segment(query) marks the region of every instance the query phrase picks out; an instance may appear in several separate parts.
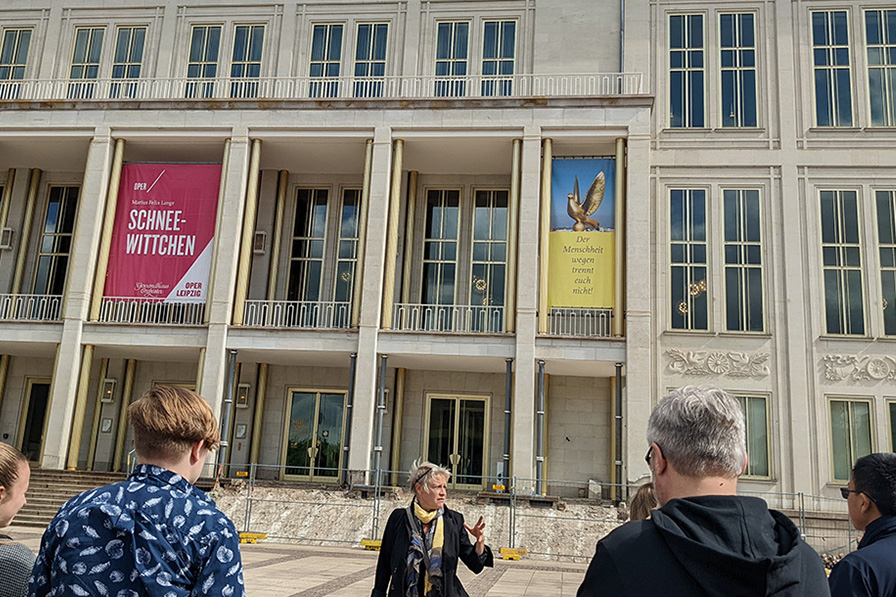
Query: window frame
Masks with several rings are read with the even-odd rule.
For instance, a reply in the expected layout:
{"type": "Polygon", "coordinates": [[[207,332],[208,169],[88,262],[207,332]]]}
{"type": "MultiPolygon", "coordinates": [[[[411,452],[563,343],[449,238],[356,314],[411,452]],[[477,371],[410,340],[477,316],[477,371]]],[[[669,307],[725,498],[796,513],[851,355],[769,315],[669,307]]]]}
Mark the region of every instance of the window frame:
{"type": "MultiPolygon", "coordinates": [[[[726,333],[747,334],[768,334],[769,322],[769,316],[767,306],[768,274],[766,254],[767,250],[766,231],[764,226],[765,216],[765,202],[763,188],[751,185],[727,186],[719,186],[719,193],[721,201],[720,214],[721,235],[719,244],[722,251],[720,258],[721,280],[723,302],[721,327],[726,333]],[[735,268],[745,271],[749,269],[758,269],[760,273],[760,317],[761,329],[757,330],[745,329],[729,329],[728,324],[729,297],[727,285],[727,275],[729,268],[735,268]],[[725,232],[727,213],[726,193],[733,192],[741,194],[739,198],[743,200],[743,192],[756,192],[758,204],[758,219],[757,225],[759,236],[759,241],[755,243],[743,240],[730,242],[726,240],[725,232]],[[727,260],[726,249],[730,246],[738,246],[743,247],[749,245],[758,245],[759,261],[758,266],[743,263],[728,265],[727,260]]],[[[746,321],[749,308],[744,304],[741,309],[741,317],[746,321]]]]}
{"type": "Polygon", "coordinates": [[[666,246],[668,286],[668,330],[674,332],[699,333],[711,333],[714,328],[714,318],[711,306],[713,302],[713,285],[711,281],[713,277],[713,267],[711,249],[713,242],[712,236],[711,189],[701,186],[682,184],[666,187],[666,203],[667,215],[665,228],[668,235],[666,246]],[[687,238],[679,240],[673,239],[672,205],[673,195],[677,191],[684,192],[683,201],[688,204],[685,210],[686,216],[689,212],[692,192],[703,192],[703,223],[704,237],[702,241],[691,238],[693,233],[688,231],[690,223],[684,224],[687,238]],[[673,273],[675,267],[684,268],[688,292],[685,298],[688,302],[686,311],[681,312],[681,305],[684,301],[678,303],[679,310],[686,320],[686,327],[675,327],[673,273]],[[704,284],[693,281],[691,270],[699,266],[701,262],[692,261],[692,251],[691,246],[703,244],[704,259],[701,266],[705,269],[704,284]],[[694,317],[691,315],[694,303],[700,294],[704,295],[706,327],[700,328],[694,326],[694,317]],[[673,249],[674,244],[683,245],[685,254],[681,262],[674,261],[673,249]]]}
{"type": "Polygon", "coordinates": [[[186,46],[184,66],[184,78],[186,82],[186,90],[185,95],[187,99],[202,98],[216,98],[216,82],[220,79],[221,53],[224,42],[225,29],[223,23],[215,22],[203,23],[189,23],[186,46]],[[203,51],[202,60],[192,61],[192,49],[195,33],[198,28],[206,28],[206,36],[203,42],[203,51]],[[217,50],[214,63],[206,59],[208,51],[208,34],[212,28],[217,28],[219,32],[217,50]],[[192,66],[199,66],[200,74],[196,76],[190,76],[190,71],[192,66]],[[206,69],[213,64],[215,69],[213,76],[206,76],[206,69]]]}
{"type": "Polygon", "coordinates": [[[765,393],[730,391],[731,395],[740,402],[743,398],[745,406],[748,399],[762,400],[764,407],[766,461],[767,475],[755,475],[749,473],[751,463],[750,454],[754,452],[750,450],[750,434],[749,432],[750,420],[746,411],[744,411],[744,416],[747,446],[748,462],[742,478],[746,480],[750,480],[769,481],[775,478],[775,468],[773,465],[772,450],[771,411],[771,396],[765,393]]]}
{"type": "Polygon", "coordinates": [[[888,433],[890,442],[889,451],[896,452],[896,397],[888,397],[884,399],[885,404],[888,433]]]}
{"type": "Polygon", "coordinates": [[[268,30],[266,23],[246,22],[235,22],[231,24],[232,38],[230,42],[230,51],[229,72],[227,78],[230,84],[230,98],[252,98],[257,97],[258,93],[259,80],[264,76],[266,41],[268,30]],[[244,60],[237,60],[236,54],[237,46],[238,30],[244,27],[248,29],[246,40],[244,60]],[[251,51],[255,40],[253,31],[260,28],[261,34],[259,57],[256,61],[251,58],[251,51]],[[257,66],[257,75],[244,74],[239,76],[234,75],[234,69],[239,66],[248,71],[253,65],[257,66]]]}
{"type": "MultiPolygon", "coordinates": [[[[68,283],[68,275],[71,265],[71,260],[74,242],[77,230],[78,218],[82,200],[82,188],[80,184],[51,183],[46,186],[46,198],[43,208],[43,218],[37,221],[36,237],[37,241],[35,249],[32,273],[31,294],[46,296],[60,296],[50,292],[53,281],[58,270],[59,259],[64,256],[66,261],[65,273],[62,279],[62,291],[60,295],[64,296],[68,283]],[[71,201],[70,195],[73,189],[76,194],[74,200],[74,215],[71,226],[71,232],[59,232],[57,224],[53,232],[47,232],[47,222],[54,189],[60,189],[60,209],[55,216],[58,223],[65,209],[63,202],[71,201]],[[44,252],[43,248],[45,239],[50,236],[56,239],[64,236],[68,237],[68,252],[54,251],[44,252]],[[38,289],[39,276],[41,260],[45,255],[50,261],[49,268],[41,290],[38,289]]],[[[54,240],[54,249],[56,244],[54,240]]]]}
{"type": "Polygon", "coordinates": [[[343,63],[348,55],[345,34],[348,22],[343,21],[324,20],[311,22],[308,50],[307,70],[308,78],[308,92],[307,97],[314,98],[331,98],[340,97],[342,84],[345,77],[343,63]],[[320,27],[326,27],[324,54],[325,58],[321,60],[314,60],[315,31],[320,27]],[[340,27],[339,54],[338,59],[334,60],[326,57],[331,50],[332,34],[335,27],[340,27]],[[324,72],[330,66],[335,65],[338,70],[337,75],[330,75],[325,72],[319,75],[311,74],[317,64],[321,65],[324,72]]]}
{"type": "Polygon", "coordinates": [[[391,43],[391,21],[372,19],[374,20],[358,20],[354,22],[354,36],[351,44],[351,68],[353,84],[353,97],[369,98],[374,97],[382,97],[385,80],[389,75],[390,54],[392,50],[391,43]],[[370,26],[369,56],[361,61],[358,57],[358,52],[361,47],[359,40],[362,26],[370,26]],[[385,45],[384,56],[382,60],[374,59],[377,35],[377,29],[381,26],[385,27],[385,45]],[[378,75],[368,73],[378,63],[383,64],[383,75],[378,75]],[[365,65],[368,71],[367,75],[358,75],[357,70],[360,65],[365,65]]]}
{"type": "Polygon", "coordinates": [[[868,427],[870,452],[874,452],[876,444],[875,427],[874,397],[869,396],[857,396],[829,395],[826,398],[827,408],[827,428],[829,435],[829,483],[833,485],[841,485],[847,483],[850,479],[852,465],[857,459],[853,437],[853,431],[850,423],[848,440],[850,445],[850,453],[847,459],[850,471],[845,478],[837,477],[836,464],[834,456],[834,426],[832,406],[834,402],[845,402],[848,406],[848,416],[852,419],[851,407],[852,403],[862,403],[868,405],[868,427]]]}
{"type": "MultiPolygon", "coordinates": [[[[708,68],[707,59],[707,35],[706,24],[709,20],[705,11],[688,11],[686,12],[670,12],[666,14],[666,30],[665,59],[667,83],[666,88],[666,110],[665,128],[672,130],[692,130],[709,128],[707,125],[709,108],[707,98],[707,89],[709,82],[707,74],[712,70],[708,68]],[[702,24],[702,31],[700,51],[702,55],[702,66],[695,70],[689,66],[673,67],[673,50],[684,51],[686,55],[698,48],[684,45],[680,48],[672,48],[672,19],[678,17],[684,18],[691,17],[700,17],[702,24]],[[692,123],[691,101],[683,102],[681,116],[682,124],[674,125],[673,104],[673,72],[689,73],[694,72],[702,72],[703,76],[701,86],[702,112],[702,123],[698,125],[692,123]]],[[[689,29],[686,25],[684,36],[688,35],[689,29]]],[[[690,98],[692,94],[686,93],[683,89],[682,93],[690,98]]]]}
{"type": "Polygon", "coordinates": [[[479,93],[480,97],[505,97],[513,95],[514,80],[517,74],[520,20],[516,18],[482,17],[480,21],[479,65],[478,75],[481,79],[479,93]],[[498,71],[503,70],[499,67],[505,63],[510,62],[512,66],[512,72],[508,74],[499,72],[492,75],[484,74],[486,62],[485,52],[486,28],[489,23],[496,23],[498,27],[497,40],[499,54],[504,36],[504,32],[501,26],[509,23],[513,23],[514,34],[512,58],[508,60],[506,57],[495,56],[487,61],[496,62],[498,71]],[[493,86],[496,92],[486,93],[487,88],[493,86]]]}
{"type": "MultiPolygon", "coordinates": [[[[468,241],[469,258],[467,267],[466,277],[469,287],[466,291],[468,305],[473,306],[496,307],[506,308],[509,290],[507,282],[507,266],[509,249],[509,216],[511,197],[509,188],[485,186],[481,187],[471,187],[470,192],[469,209],[472,213],[470,219],[470,232],[468,241]],[[491,280],[491,268],[499,264],[503,264],[504,270],[504,292],[502,293],[500,305],[481,305],[473,303],[474,282],[473,277],[476,263],[484,265],[489,273],[489,284],[491,280]],[[476,203],[480,192],[489,193],[489,239],[476,239],[476,203]],[[507,216],[503,239],[495,239],[493,235],[494,231],[494,219],[495,207],[493,207],[496,193],[504,193],[506,201],[505,209],[507,216]],[[489,248],[489,256],[491,256],[493,248],[496,244],[504,244],[504,260],[475,260],[475,243],[486,243],[489,248]]],[[[460,222],[465,221],[460,216],[460,222]]]]}
{"type": "MultiPolygon", "coordinates": [[[[892,73],[894,79],[896,79],[896,59],[889,64],[884,58],[884,64],[874,65],[870,64],[869,55],[871,49],[868,38],[868,24],[867,20],[869,13],[893,13],[894,20],[896,20],[896,8],[878,7],[874,8],[866,7],[861,10],[861,28],[863,33],[862,42],[862,53],[866,99],[865,106],[867,113],[866,123],[868,127],[879,128],[896,128],[896,81],[889,85],[885,82],[889,79],[885,73],[892,73]],[[882,78],[885,90],[890,92],[885,94],[887,101],[884,107],[887,117],[884,123],[874,123],[873,98],[871,83],[871,72],[872,66],[882,68],[885,74],[882,78]]],[[[896,54],[896,39],[892,39],[889,43],[875,44],[875,47],[880,47],[882,56],[887,54],[887,49],[891,49],[893,54],[896,54]]],[[[886,25],[882,25],[883,32],[886,37],[887,31],[886,25]]]]}
{"type": "Polygon", "coordinates": [[[9,26],[0,28],[0,68],[10,68],[10,76],[5,78],[0,77],[0,83],[9,84],[15,81],[21,81],[27,78],[26,76],[29,72],[29,60],[32,50],[32,45],[35,35],[35,27],[21,26],[9,26]],[[16,37],[15,46],[12,50],[11,62],[6,63],[2,62],[2,52],[5,47],[8,32],[16,32],[16,37]],[[28,46],[22,63],[16,62],[17,57],[20,51],[22,36],[26,31],[28,34],[28,46]],[[15,77],[16,68],[22,68],[21,77],[15,77]]]}
{"type": "MultiPolygon", "coordinates": [[[[710,71],[712,75],[704,81],[712,82],[713,76],[718,76],[718,81],[716,98],[718,103],[718,128],[725,130],[752,130],[761,128],[760,122],[760,81],[759,58],[760,54],[759,39],[759,14],[753,10],[732,11],[724,10],[719,10],[716,14],[714,34],[717,36],[718,66],[710,71]],[[753,112],[754,124],[744,124],[740,120],[744,111],[742,107],[736,117],[740,121],[736,124],[725,125],[726,108],[723,103],[725,71],[733,71],[736,75],[740,75],[751,70],[753,74],[753,112]],[[722,20],[723,16],[741,17],[745,15],[751,15],[753,23],[753,46],[729,46],[727,50],[735,52],[738,56],[737,62],[740,63],[740,53],[745,51],[751,47],[753,54],[753,67],[745,67],[741,65],[734,67],[725,67],[723,55],[726,49],[722,45],[722,20]]],[[[735,87],[740,92],[735,94],[735,98],[740,104],[744,104],[745,98],[742,87],[743,81],[739,77],[735,87]]],[[[707,111],[712,114],[712,107],[707,111]]],[[[743,35],[738,32],[738,36],[743,35]]]]}
{"type": "Polygon", "coordinates": [[[846,9],[831,8],[831,9],[808,10],[808,25],[809,71],[812,75],[809,79],[812,117],[812,126],[823,129],[839,129],[856,127],[859,116],[856,112],[857,104],[857,91],[855,77],[855,69],[858,65],[853,45],[854,34],[851,11],[846,9]],[[849,123],[841,123],[839,115],[842,111],[836,101],[837,95],[832,88],[837,84],[831,78],[831,96],[827,98],[830,102],[832,124],[820,124],[818,118],[819,102],[816,79],[817,73],[817,67],[815,63],[815,52],[817,47],[821,48],[828,52],[834,52],[836,48],[843,48],[843,45],[829,44],[821,46],[816,46],[814,42],[814,30],[813,19],[815,14],[823,14],[828,15],[828,32],[833,31],[834,26],[832,18],[834,13],[844,13],[846,20],[845,28],[849,38],[845,46],[848,62],[845,68],[831,68],[838,65],[830,65],[825,68],[832,73],[837,70],[846,70],[846,78],[849,83],[849,123]]]}
{"type": "Polygon", "coordinates": [[[871,262],[876,264],[880,281],[881,307],[880,311],[881,335],[888,337],[896,337],[896,188],[873,188],[874,202],[874,220],[876,232],[874,241],[876,260],[871,262]],[[894,243],[883,243],[881,236],[882,228],[884,224],[881,219],[881,194],[886,194],[890,196],[883,201],[888,204],[890,223],[893,229],[889,232],[893,233],[894,243]],[[893,265],[884,265],[883,255],[885,251],[892,251],[893,265]],[[887,330],[887,315],[893,315],[892,331],[887,330]],[[884,279],[885,273],[889,273],[893,278],[893,285],[886,284],[884,279]],[[887,290],[891,290],[892,305],[887,298],[887,290]],[[890,309],[889,314],[886,309],[890,309]]]}
{"type": "MultiPolygon", "coordinates": [[[[867,279],[864,234],[863,192],[861,188],[841,186],[836,188],[818,187],[815,194],[818,213],[817,221],[818,229],[818,259],[820,291],[822,296],[821,305],[821,324],[819,329],[823,330],[823,335],[833,337],[865,337],[869,336],[868,299],[866,289],[867,279]],[[842,331],[830,331],[828,324],[828,296],[826,275],[829,270],[840,272],[839,278],[842,282],[845,272],[857,269],[861,278],[857,288],[861,294],[861,322],[862,328],[860,332],[842,331]],[[842,201],[843,193],[851,193],[855,195],[856,208],[855,212],[857,244],[840,242],[832,243],[824,243],[825,226],[823,202],[823,193],[834,193],[834,201],[842,201]],[[845,249],[853,248],[860,259],[858,267],[852,267],[840,265],[829,266],[825,265],[825,248],[836,249],[839,260],[845,249]]],[[[838,293],[841,329],[850,331],[849,294],[838,293]]],[[[834,223],[837,228],[837,234],[843,237],[842,210],[837,203],[839,222],[834,223]]]]}

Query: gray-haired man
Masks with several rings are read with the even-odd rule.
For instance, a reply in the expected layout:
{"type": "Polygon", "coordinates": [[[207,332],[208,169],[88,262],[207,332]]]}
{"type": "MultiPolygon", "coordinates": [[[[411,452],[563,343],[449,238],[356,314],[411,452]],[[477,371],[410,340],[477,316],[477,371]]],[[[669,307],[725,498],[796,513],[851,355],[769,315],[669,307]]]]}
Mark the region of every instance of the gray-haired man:
{"type": "Polygon", "coordinates": [[[653,475],[659,507],[649,520],[632,522],[618,528],[598,543],[596,552],[578,592],[578,597],[662,595],[666,597],[725,596],[828,596],[829,590],[820,557],[801,539],[796,526],[783,514],[769,509],[761,498],[736,496],[737,481],[747,464],[744,417],[737,401],[725,391],[704,386],[680,388],[663,399],[651,413],[646,437],[650,448],[646,458],[653,475]]]}

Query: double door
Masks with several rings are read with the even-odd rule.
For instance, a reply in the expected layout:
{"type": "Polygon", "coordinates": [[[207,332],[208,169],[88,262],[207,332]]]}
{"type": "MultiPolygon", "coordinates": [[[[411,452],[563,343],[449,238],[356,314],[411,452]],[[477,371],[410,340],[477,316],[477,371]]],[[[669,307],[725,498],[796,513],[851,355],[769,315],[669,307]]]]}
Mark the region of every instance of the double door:
{"type": "Polygon", "coordinates": [[[426,460],[446,467],[453,473],[448,486],[464,489],[479,489],[485,486],[488,458],[488,444],[486,434],[488,427],[488,396],[455,396],[430,394],[427,399],[426,460]]]}
{"type": "Polygon", "coordinates": [[[285,477],[322,481],[338,479],[342,464],[345,421],[346,392],[336,392],[291,390],[289,394],[286,435],[287,439],[283,455],[284,473],[285,477]]]}

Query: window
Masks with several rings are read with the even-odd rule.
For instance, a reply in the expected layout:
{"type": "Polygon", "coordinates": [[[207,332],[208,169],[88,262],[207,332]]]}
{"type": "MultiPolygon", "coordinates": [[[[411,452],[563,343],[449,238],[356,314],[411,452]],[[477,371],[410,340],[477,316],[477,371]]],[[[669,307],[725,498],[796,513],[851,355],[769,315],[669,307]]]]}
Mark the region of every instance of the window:
{"type": "Polygon", "coordinates": [[[708,330],[707,295],[707,248],[705,191],[697,189],[679,190],[671,190],[670,203],[671,319],[673,329],[708,330]]]}
{"type": "Polygon", "coordinates": [[[889,417],[890,441],[891,441],[890,452],[896,452],[896,401],[892,401],[888,403],[889,417]]]}
{"type": "Polygon", "coordinates": [[[770,477],[769,456],[769,444],[767,406],[767,399],[763,397],[739,395],[735,397],[739,402],[745,418],[748,461],[747,469],[744,474],[748,476],[763,477],[770,477]]]}
{"type": "Polygon", "coordinates": [[[384,23],[373,24],[369,23],[363,23],[358,25],[355,53],[354,76],[354,97],[381,97],[383,92],[383,79],[385,75],[388,34],[388,25],[384,23]]]}
{"type": "Polygon", "coordinates": [[[757,127],[756,59],[754,17],[752,13],[720,15],[722,127],[757,127]]]}
{"type": "Polygon", "coordinates": [[[466,80],[468,66],[469,22],[439,22],[437,29],[437,41],[435,71],[436,80],[434,94],[439,97],[460,97],[466,95],[466,80]]]}
{"type": "Polygon", "coordinates": [[[896,10],[867,10],[865,14],[869,92],[871,116],[871,124],[875,126],[896,126],[896,10]]]}
{"type": "Polygon", "coordinates": [[[210,98],[214,96],[214,80],[217,75],[218,55],[220,46],[221,26],[195,26],[192,30],[191,44],[187,72],[187,79],[200,79],[200,82],[187,82],[186,93],[186,98],[210,98]]]}
{"type": "Polygon", "coordinates": [[[852,466],[857,459],[872,452],[871,419],[871,401],[862,400],[832,399],[830,403],[833,468],[833,480],[848,482],[851,476],[852,466]]]}
{"type": "Polygon", "coordinates": [[[427,197],[423,259],[423,303],[429,305],[455,305],[455,291],[457,260],[460,194],[459,190],[430,189],[427,193],[427,197]]]}
{"type": "Polygon", "coordinates": [[[339,223],[339,235],[337,249],[337,258],[334,296],[334,300],[338,302],[352,302],[358,251],[358,236],[359,214],[361,195],[361,189],[345,189],[343,193],[341,216],[339,223]]]}
{"type": "Polygon", "coordinates": [[[727,331],[764,331],[761,228],[759,190],[723,190],[724,212],[724,259],[727,331]]]}
{"type": "Polygon", "coordinates": [[[67,268],[77,213],[79,191],[79,187],[55,186],[50,188],[47,207],[38,254],[33,293],[41,295],[64,295],[67,268]]]}
{"type": "Polygon", "coordinates": [[[19,81],[24,79],[25,70],[32,31],[31,29],[5,29],[2,33],[2,46],[0,46],[0,99],[18,99],[21,83],[11,83],[7,81],[19,81]]]}
{"type": "Polygon", "coordinates": [[[258,96],[258,84],[257,80],[261,74],[262,53],[264,36],[264,26],[258,25],[240,25],[235,27],[231,67],[231,85],[230,96],[236,98],[253,98],[258,96]]]}
{"type": "Polygon", "coordinates": [[[484,23],[482,61],[482,84],[481,92],[482,96],[507,96],[512,95],[512,77],[514,73],[515,59],[516,21],[487,21],[484,23]]]}
{"type": "Polygon", "coordinates": [[[674,128],[683,127],[704,127],[704,60],[703,15],[671,15],[670,20],[670,126],[674,128]]]}
{"type": "MultiPolygon", "coordinates": [[[[119,27],[117,31],[115,50],[111,74],[111,79],[139,79],[141,71],[146,31],[145,27],[119,27]]],[[[113,81],[110,90],[111,98],[117,98],[121,97],[130,98],[136,97],[137,86],[135,82],[123,83],[113,81]]]]}
{"type": "Polygon", "coordinates": [[[342,47],[343,25],[339,24],[314,25],[309,73],[312,80],[309,87],[309,97],[337,97],[339,93],[339,81],[342,47]],[[316,81],[312,79],[327,79],[324,81],[316,81]]]}
{"type": "MultiPolygon", "coordinates": [[[[75,32],[75,41],[70,71],[70,80],[94,80],[98,78],[99,73],[104,33],[104,28],[78,28],[75,32]]],[[[69,83],[68,94],[69,99],[88,99],[93,97],[96,83],[69,83]]]]}
{"type": "Polygon", "coordinates": [[[291,248],[289,275],[287,290],[287,301],[305,301],[314,302],[321,299],[321,283],[323,278],[324,250],[327,220],[328,189],[298,189],[297,194],[294,227],[291,248]]]}
{"type": "Polygon", "coordinates": [[[816,109],[816,124],[823,127],[838,126],[852,126],[852,108],[850,74],[849,37],[846,11],[812,12],[812,25],[814,82],[816,109]]]}
{"type": "Polygon", "coordinates": [[[884,322],[884,334],[889,336],[896,335],[896,191],[877,191],[876,196],[878,223],[878,237],[882,292],[882,307],[884,322]]]}
{"type": "Polygon", "coordinates": [[[826,330],[828,334],[864,334],[863,287],[859,233],[857,191],[821,191],[822,254],[825,300],[826,330]]]}
{"type": "Polygon", "coordinates": [[[503,307],[505,303],[505,292],[508,218],[508,190],[476,190],[475,195],[475,204],[473,218],[473,242],[471,268],[470,305],[474,307],[480,306],[485,308],[474,309],[472,319],[472,331],[488,331],[492,332],[503,329],[503,309],[494,310],[487,307],[503,307]]]}

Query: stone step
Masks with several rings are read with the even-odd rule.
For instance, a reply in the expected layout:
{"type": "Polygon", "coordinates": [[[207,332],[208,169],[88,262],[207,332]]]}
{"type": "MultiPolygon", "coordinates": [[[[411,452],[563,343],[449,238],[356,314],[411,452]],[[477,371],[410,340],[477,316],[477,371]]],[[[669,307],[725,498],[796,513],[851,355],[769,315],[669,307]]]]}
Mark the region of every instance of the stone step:
{"type": "Polygon", "coordinates": [[[27,503],[15,517],[16,524],[34,527],[46,527],[63,504],[76,495],[98,487],[125,480],[127,475],[123,473],[117,473],[82,471],[63,471],[32,468],[28,492],[26,494],[27,503]]]}

